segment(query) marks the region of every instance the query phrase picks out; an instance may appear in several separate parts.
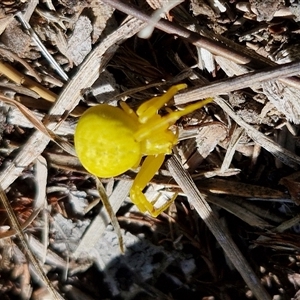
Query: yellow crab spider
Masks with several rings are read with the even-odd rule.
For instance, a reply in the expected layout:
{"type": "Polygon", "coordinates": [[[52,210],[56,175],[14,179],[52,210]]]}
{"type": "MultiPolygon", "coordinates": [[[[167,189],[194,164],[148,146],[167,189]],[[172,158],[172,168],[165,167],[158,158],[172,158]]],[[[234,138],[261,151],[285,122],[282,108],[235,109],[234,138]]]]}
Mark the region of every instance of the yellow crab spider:
{"type": "Polygon", "coordinates": [[[141,104],[135,113],[124,101],[120,103],[121,108],[112,106],[105,104],[100,104],[94,107],[89,108],[81,117],[76,128],[74,139],[76,153],[83,166],[92,174],[102,178],[107,178],[119,175],[132,168],[136,168],[139,164],[143,156],[147,156],[144,161],[133,183],[130,193],[130,197],[133,203],[138,207],[141,212],[148,212],[155,217],[168,207],[174,199],[169,201],[161,207],[156,208],[153,202],[148,201],[143,192],[143,190],[159,169],[163,163],[166,154],[171,154],[172,148],[178,141],[178,134],[169,129],[179,118],[202,107],[213,100],[208,99],[189,105],[182,110],[175,111],[171,111],[163,117],[158,114],[158,110],[164,106],[178,91],[187,87],[186,84],[179,84],[170,88],[166,93],[161,96],[155,97],[141,104]]]}

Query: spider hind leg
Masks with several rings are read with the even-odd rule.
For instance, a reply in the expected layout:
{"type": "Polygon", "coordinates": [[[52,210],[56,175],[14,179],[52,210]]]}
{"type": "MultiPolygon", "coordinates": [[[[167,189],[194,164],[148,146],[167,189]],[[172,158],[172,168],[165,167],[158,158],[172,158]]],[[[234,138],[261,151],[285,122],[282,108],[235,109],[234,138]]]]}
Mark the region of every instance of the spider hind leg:
{"type": "Polygon", "coordinates": [[[164,160],[165,154],[160,154],[158,155],[151,155],[147,156],[142,166],[133,183],[132,187],[130,191],[130,197],[132,202],[138,207],[141,212],[149,212],[153,217],[157,217],[161,212],[168,208],[175,199],[177,195],[175,195],[168,201],[160,207],[155,207],[155,204],[159,197],[159,196],[153,201],[149,201],[143,193],[143,190],[161,166],[164,160]]]}

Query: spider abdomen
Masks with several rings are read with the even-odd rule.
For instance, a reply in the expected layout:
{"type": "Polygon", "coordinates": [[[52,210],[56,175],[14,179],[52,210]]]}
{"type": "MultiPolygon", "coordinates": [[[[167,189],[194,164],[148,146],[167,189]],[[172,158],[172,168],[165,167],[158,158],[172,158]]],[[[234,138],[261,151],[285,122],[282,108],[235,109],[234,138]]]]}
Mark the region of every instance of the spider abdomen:
{"type": "Polygon", "coordinates": [[[90,173],[103,178],[113,177],[121,174],[139,163],[142,155],[141,150],[140,143],[134,140],[134,133],[137,128],[138,124],[122,110],[117,107],[110,106],[106,104],[100,104],[96,106],[89,108],[81,117],[76,128],[74,139],[76,152],[82,164],[90,173]]]}

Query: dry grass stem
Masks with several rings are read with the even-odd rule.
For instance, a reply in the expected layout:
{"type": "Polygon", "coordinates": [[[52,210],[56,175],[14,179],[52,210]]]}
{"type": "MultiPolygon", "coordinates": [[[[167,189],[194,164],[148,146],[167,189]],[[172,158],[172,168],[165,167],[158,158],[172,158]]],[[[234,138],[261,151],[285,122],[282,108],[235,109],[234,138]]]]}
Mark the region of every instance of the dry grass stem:
{"type": "Polygon", "coordinates": [[[215,97],[214,100],[237,124],[243,128],[252,139],[262,147],[267,150],[285,164],[291,167],[296,168],[300,163],[300,157],[294,153],[282,147],[278,144],[257,130],[252,126],[248,124],[240,117],[234,112],[230,106],[225,100],[220,97],[215,97]]]}
{"type": "Polygon", "coordinates": [[[287,64],[274,67],[269,67],[264,70],[256,71],[235,77],[221,80],[218,82],[209,83],[202,87],[197,87],[186,90],[174,96],[174,102],[177,104],[183,104],[209,97],[212,97],[227,94],[227,93],[245,88],[260,85],[258,84],[267,81],[274,80],[280,78],[298,74],[300,67],[300,62],[294,62],[287,64]]]}
{"type": "Polygon", "coordinates": [[[206,224],[217,240],[232,263],[239,272],[257,299],[262,300],[271,299],[270,295],[266,291],[263,287],[258,277],[257,277],[249,264],[235,244],[229,234],[223,229],[222,225],[211,209],[204,196],[198,190],[189,174],[184,169],[177,158],[174,156],[168,160],[168,167],[172,175],[186,195],[190,204],[194,207],[199,215],[206,224]]]}
{"type": "Polygon", "coordinates": [[[29,247],[28,242],[21,226],[6,196],[6,195],[1,186],[0,187],[0,195],[1,201],[3,204],[9,217],[12,227],[15,231],[18,237],[19,238],[24,249],[27,257],[33,266],[35,270],[38,274],[40,278],[47,288],[52,298],[58,300],[63,298],[55,289],[53,285],[49,280],[42,268],[39,261],[37,259],[33,254],[29,247]]]}
{"type": "Polygon", "coordinates": [[[232,135],[225,155],[224,160],[221,167],[221,173],[225,172],[229,169],[237,146],[244,133],[244,130],[241,128],[235,128],[235,129],[232,135]]]}

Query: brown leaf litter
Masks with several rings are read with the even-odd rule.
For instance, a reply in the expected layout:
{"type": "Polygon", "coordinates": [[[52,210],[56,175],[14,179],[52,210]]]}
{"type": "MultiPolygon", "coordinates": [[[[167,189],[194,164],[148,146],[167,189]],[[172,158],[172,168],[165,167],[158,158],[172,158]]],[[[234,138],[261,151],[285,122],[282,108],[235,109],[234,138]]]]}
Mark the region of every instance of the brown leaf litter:
{"type": "Polygon", "coordinates": [[[271,0],[267,1],[251,0],[247,2],[212,0],[170,2],[163,0],[132,1],[106,0],[50,0],[44,1],[6,0],[0,2],[0,100],[1,182],[0,298],[7,299],[293,299],[299,299],[299,168],[300,161],[298,132],[300,120],[299,89],[299,4],[295,1],[271,0]],[[155,219],[138,211],[127,197],[132,181],[139,169],[131,170],[115,178],[101,180],[112,208],[118,218],[126,252],[121,255],[117,236],[110,224],[110,218],[101,203],[95,180],[80,164],[73,151],[73,134],[79,116],[90,106],[105,102],[117,106],[117,100],[124,101],[134,109],[144,101],[163,93],[172,85],[185,82],[189,88],[177,94],[169,105],[178,109],[191,102],[213,96],[214,102],[180,120],[173,129],[178,132],[180,143],[174,147],[172,155],[146,189],[147,197],[167,197],[175,192],[180,195],[168,210],[155,219]],[[147,24],[156,27],[149,38],[143,39],[136,36],[147,24]],[[161,19],[154,23],[151,14],[161,8],[161,19]]]}

